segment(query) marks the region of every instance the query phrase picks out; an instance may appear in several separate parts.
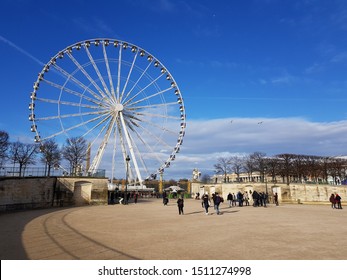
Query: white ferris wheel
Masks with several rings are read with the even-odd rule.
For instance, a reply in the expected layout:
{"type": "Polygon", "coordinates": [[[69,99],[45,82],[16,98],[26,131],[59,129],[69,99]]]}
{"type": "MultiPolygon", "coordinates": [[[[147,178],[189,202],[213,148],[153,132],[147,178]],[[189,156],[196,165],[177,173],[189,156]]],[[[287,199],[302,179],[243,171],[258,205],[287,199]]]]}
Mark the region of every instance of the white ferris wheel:
{"type": "Polygon", "coordinates": [[[168,69],[155,57],[142,48],[130,43],[113,39],[100,38],[78,42],[58,52],[43,68],[34,84],[29,107],[30,112],[29,119],[32,123],[31,129],[35,134],[35,141],[42,144],[49,139],[55,139],[58,143],[73,137],[82,137],[87,140],[90,145],[90,163],[85,172],[93,173],[101,167],[111,172],[110,177],[123,178],[126,171],[131,182],[142,185],[144,178],[155,178],[157,173],[161,173],[168,167],[180,150],[185,132],[186,118],[184,103],[179,87],[168,69]]]}

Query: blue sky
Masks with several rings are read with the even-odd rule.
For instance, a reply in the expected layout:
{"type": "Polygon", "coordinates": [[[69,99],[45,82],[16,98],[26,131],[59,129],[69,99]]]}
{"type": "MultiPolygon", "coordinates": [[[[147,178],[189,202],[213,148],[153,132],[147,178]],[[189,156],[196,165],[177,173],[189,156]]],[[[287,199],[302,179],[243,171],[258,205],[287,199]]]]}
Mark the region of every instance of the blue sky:
{"type": "Polygon", "coordinates": [[[260,151],[270,155],[287,152],[320,155],[347,155],[346,141],[347,123],[347,2],[342,0],[322,1],[307,0],[303,1],[256,0],[234,1],[219,0],[211,1],[136,0],[128,1],[46,1],[2,0],[0,6],[0,40],[2,103],[0,129],[8,131],[12,140],[31,141],[32,137],[28,115],[29,96],[38,73],[55,53],[76,42],[93,38],[113,38],[130,42],[142,47],[160,59],[170,71],[179,85],[184,98],[187,114],[187,129],[181,152],[164,176],[171,178],[190,178],[192,170],[197,167],[204,173],[213,174],[213,165],[218,157],[260,151]]]}

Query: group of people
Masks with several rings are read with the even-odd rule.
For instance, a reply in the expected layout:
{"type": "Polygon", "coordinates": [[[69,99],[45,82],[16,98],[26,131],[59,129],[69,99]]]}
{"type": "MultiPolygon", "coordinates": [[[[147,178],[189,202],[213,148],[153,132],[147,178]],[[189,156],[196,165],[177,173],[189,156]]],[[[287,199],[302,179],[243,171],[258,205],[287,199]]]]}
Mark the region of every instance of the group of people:
{"type": "MultiPolygon", "coordinates": [[[[265,192],[261,192],[253,191],[253,192],[250,190],[248,195],[248,192],[241,193],[241,191],[239,191],[236,196],[234,193],[229,193],[227,197],[228,203],[229,203],[229,207],[237,206],[241,207],[245,205],[245,206],[249,206],[250,204],[250,199],[249,194],[252,198],[253,202],[253,206],[256,207],[260,206],[267,207],[267,205],[269,198],[267,193],[265,192]]],[[[274,195],[274,202],[277,206],[279,205],[278,200],[278,195],[276,192],[274,195]]]]}
{"type": "Polygon", "coordinates": [[[267,207],[267,205],[269,198],[268,194],[265,192],[261,192],[253,191],[253,193],[251,193],[253,200],[253,206],[256,207],[267,207]]]}
{"type": "MultiPolygon", "coordinates": [[[[201,196],[201,201],[202,199],[201,205],[205,210],[205,214],[209,216],[209,208],[212,202],[215,211],[217,215],[221,215],[220,208],[220,204],[224,202],[223,197],[217,192],[212,194],[212,200],[209,196],[207,192],[201,196]]],[[[237,206],[242,207],[244,204],[249,207],[249,197],[247,192],[242,193],[239,191],[236,196],[233,192],[228,194],[227,199],[229,207],[237,206]]],[[[250,191],[250,194],[253,200],[253,207],[258,207],[260,206],[267,207],[268,199],[268,194],[265,192],[250,191]]],[[[341,196],[336,193],[330,196],[331,207],[334,209],[342,209],[341,202],[341,196]]],[[[184,215],[183,209],[184,205],[184,201],[183,196],[180,196],[177,201],[178,210],[180,215],[184,215]]],[[[279,204],[277,191],[273,196],[273,202],[277,207],[279,204]]],[[[164,205],[167,205],[168,200],[164,196],[164,205]]],[[[199,200],[199,195],[194,198],[199,200]]]]}
{"type": "Polygon", "coordinates": [[[342,209],[341,200],[341,196],[336,193],[335,194],[331,194],[329,201],[331,202],[331,207],[334,209],[342,209]]]}
{"type": "Polygon", "coordinates": [[[241,193],[241,191],[239,191],[236,195],[233,193],[229,193],[227,197],[227,202],[228,200],[229,207],[237,206],[237,203],[239,207],[245,206],[249,206],[249,197],[247,192],[241,193]]]}
{"type": "MultiPolygon", "coordinates": [[[[250,204],[250,199],[249,194],[250,194],[252,198],[253,202],[253,206],[256,207],[260,206],[267,207],[268,199],[268,194],[264,192],[250,191],[249,193],[245,192],[243,194],[240,190],[236,195],[233,193],[228,193],[227,199],[229,207],[240,206],[238,207],[249,206],[250,204]]],[[[222,196],[218,193],[212,194],[212,198],[211,200],[207,192],[201,197],[202,201],[202,206],[205,210],[205,214],[207,215],[209,214],[208,210],[212,203],[217,215],[221,214],[219,209],[220,205],[224,200],[222,196]]],[[[275,193],[273,198],[274,204],[279,205],[278,199],[278,195],[279,194],[275,193]]],[[[196,196],[195,199],[199,199],[199,196],[196,196]]]]}
{"type": "MultiPolygon", "coordinates": [[[[217,215],[220,215],[221,213],[219,208],[221,203],[225,202],[224,201],[223,197],[218,194],[217,192],[212,194],[212,199],[214,210],[215,210],[217,215]]],[[[205,193],[202,197],[202,206],[205,210],[205,214],[208,215],[209,213],[208,211],[211,204],[211,200],[207,193],[205,193]]]]}

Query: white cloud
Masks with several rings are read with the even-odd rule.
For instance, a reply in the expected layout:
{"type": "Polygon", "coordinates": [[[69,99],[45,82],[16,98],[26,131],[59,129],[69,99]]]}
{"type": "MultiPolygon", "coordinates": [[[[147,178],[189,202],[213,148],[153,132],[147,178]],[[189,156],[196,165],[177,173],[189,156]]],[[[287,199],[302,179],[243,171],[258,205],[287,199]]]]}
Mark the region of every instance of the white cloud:
{"type": "Polygon", "coordinates": [[[213,174],[213,165],[217,162],[217,158],[228,156],[235,154],[249,154],[258,151],[263,152],[270,156],[282,153],[293,153],[311,155],[330,156],[347,154],[344,136],[347,132],[347,121],[342,121],[326,123],[311,122],[305,119],[299,118],[236,118],[232,119],[223,119],[201,120],[188,121],[186,135],[180,154],[176,155],[176,161],[164,172],[168,178],[190,178],[193,169],[198,168],[204,173],[213,174]]]}
{"type": "MultiPolygon", "coordinates": [[[[214,175],[214,171],[213,167],[219,157],[228,157],[234,155],[243,155],[252,153],[257,151],[265,153],[270,156],[282,153],[292,153],[310,155],[328,156],[343,155],[347,154],[345,135],[347,134],[347,120],[343,120],[334,122],[312,122],[306,119],[300,118],[226,118],[222,119],[214,119],[188,120],[184,142],[179,153],[176,156],[176,160],[172,162],[171,166],[164,171],[164,179],[170,179],[191,178],[193,169],[197,168],[204,174],[214,175]]],[[[111,152],[103,159],[103,168],[108,168],[108,176],[111,176],[111,152]]],[[[18,140],[25,142],[32,142],[32,139],[26,139],[22,137],[18,140]]]]}

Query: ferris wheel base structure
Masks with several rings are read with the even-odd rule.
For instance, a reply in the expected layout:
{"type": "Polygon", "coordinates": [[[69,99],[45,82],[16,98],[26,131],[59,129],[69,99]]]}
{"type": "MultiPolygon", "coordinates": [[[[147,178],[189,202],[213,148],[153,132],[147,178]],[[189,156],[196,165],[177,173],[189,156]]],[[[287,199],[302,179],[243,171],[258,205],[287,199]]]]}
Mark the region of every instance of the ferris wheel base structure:
{"type": "Polygon", "coordinates": [[[33,85],[33,90],[30,95],[29,118],[35,141],[41,145],[51,139],[61,144],[72,138],[85,139],[90,145],[90,164],[85,173],[92,174],[101,169],[108,170],[110,179],[126,177],[128,184],[143,186],[146,179],[155,179],[158,174],[162,174],[174,160],[182,145],[186,126],[186,116],[183,98],[177,83],[170,72],[159,59],[139,46],[120,40],[105,38],[98,38],[75,43],[56,53],[44,66],[33,85]]]}

